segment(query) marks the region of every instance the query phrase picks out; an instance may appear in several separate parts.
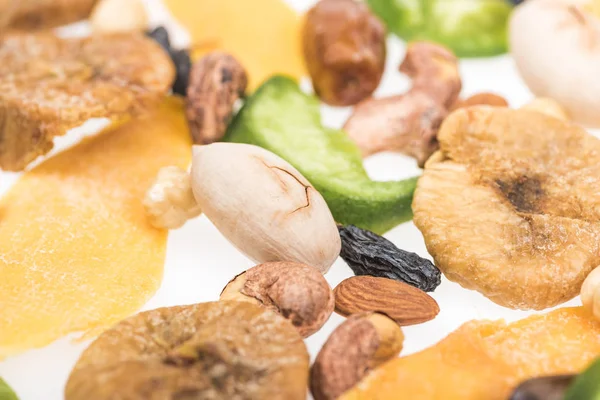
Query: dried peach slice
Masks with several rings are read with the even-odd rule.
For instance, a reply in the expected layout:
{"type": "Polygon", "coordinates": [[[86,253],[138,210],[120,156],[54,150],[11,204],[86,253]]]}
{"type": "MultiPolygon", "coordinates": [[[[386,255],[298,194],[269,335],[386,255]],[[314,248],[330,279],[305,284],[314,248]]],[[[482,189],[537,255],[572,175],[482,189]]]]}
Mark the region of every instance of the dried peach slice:
{"type": "Polygon", "coordinates": [[[423,234],[429,251],[446,277],[469,289],[476,289],[500,305],[522,309],[542,309],[559,304],[576,296],[586,275],[600,262],[600,193],[597,189],[600,184],[600,141],[578,126],[537,112],[480,106],[456,111],[447,118],[439,132],[440,151],[428,161],[415,193],[413,204],[414,222],[423,234]]]}
{"type": "Polygon", "coordinates": [[[262,306],[247,302],[221,301],[185,306],[163,308],[141,313],[120,323],[100,336],[82,355],[73,370],[66,386],[65,400],[138,399],[244,399],[305,400],[307,391],[309,356],[301,337],[289,321],[262,306]]]}
{"type": "Polygon", "coordinates": [[[165,255],[167,232],[150,226],[142,203],[145,192],[161,167],[174,164],[184,167],[189,163],[191,143],[181,102],[171,99],[146,118],[132,121],[111,129],[51,158],[23,175],[0,202],[0,358],[35,347],[43,346],[69,333],[106,327],[138,310],[157,290],[161,282],[165,255]]]}
{"type": "Polygon", "coordinates": [[[600,324],[580,308],[559,309],[543,315],[533,316],[508,325],[500,321],[472,321],[465,324],[436,345],[416,354],[396,359],[375,370],[354,388],[343,395],[341,400],[395,400],[401,392],[403,398],[425,400],[504,400],[521,381],[536,376],[551,374],[578,373],[600,354],[600,324]]]}

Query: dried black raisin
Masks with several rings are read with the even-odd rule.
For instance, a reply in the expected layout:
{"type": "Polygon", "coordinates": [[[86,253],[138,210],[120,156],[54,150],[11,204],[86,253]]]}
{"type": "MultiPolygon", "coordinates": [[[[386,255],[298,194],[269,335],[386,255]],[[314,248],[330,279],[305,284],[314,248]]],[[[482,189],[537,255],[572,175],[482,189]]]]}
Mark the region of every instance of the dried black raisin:
{"type": "Polygon", "coordinates": [[[152,30],[147,32],[146,35],[156,41],[162,48],[168,52],[171,52],[171,47],[169,35],[168,31],[162,26],[158,26],[158,27],[152,30]]]}
{"type": "Polygon", "coordinates": [[[339,226],[340,235],[342,240],[342,247],[340,256],[344,259],[356,275],[368,275],[398,280],[407,283],[424,291],[433,291],[441,282],[441,271],[429,261],[414,253],[401,250],[388,240],[372,232],[364,230],[352,225],[347,226],[339,226]]]}
{"type": "Polygon", "coordinates": [[[549,376],[530,379],[520,384],[513,392],[509,400],[562,400],[564,397],[567,389],[574,380],[574,375],[561,375],[559,376],[549,376]]]}
{"type": "Polygon", "coordinates": [[[169,53],[175,65],[176,69],[176,78],[172,88],[174,93],[184,96],[186,96],[187,92],[187,88],[189,83],[189,78],[191,67],[191,60],[189,54],[187,50],[173,50],[169,53]]]}

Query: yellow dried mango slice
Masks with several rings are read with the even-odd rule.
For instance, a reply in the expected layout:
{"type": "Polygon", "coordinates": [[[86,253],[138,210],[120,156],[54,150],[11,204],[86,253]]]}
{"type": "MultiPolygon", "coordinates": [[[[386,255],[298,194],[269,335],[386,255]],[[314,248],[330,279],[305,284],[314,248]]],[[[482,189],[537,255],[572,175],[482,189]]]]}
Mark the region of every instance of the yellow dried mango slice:
{"type": "Polygon", "coordinates": [[[267,78],[276,73],[289,75],[296,78],[306,75],[301,48],[301,32],[302,18],[282,0],[166,0],[165,3],[173,15],[190,33],[192,45],[198,48],[193,54],[195,58],[211,51],[219,49],[230,53],[237,58],[246,69],[249,77],[249,91],[253,90],[267,78]]]}
{"type": "Polygon", "coordinates": [[[0,202],[0,359],[31,348],[44,346],[67,334],[106,327],[138,310],[157,290],[161,282],[165,256],[167,232],[153,228],[147,220],[142,203],[145,192],[161,167],[169,165],[187,166],[190,158],[190,138],[181,102],[170,98],[154,113],[143,119],[129,121],[86,140],[74,147],[51,158],[21,177],[0,202]]]}
{"type": "Polygon", "coordinates": [[[341,400],[396,400],[399,392],[402,398],[428,400],[505,400],[517,384],[529,378],[550,374],[575,373],[581,371],[593,360],[600,355],[600,324],[580,308],[559,309],[543,315],[533,316],[508,325],[502,322],[474,321],[465,324],[436,345],[416,354],[390,361],[370,374],[354,388],[343,395],[341,400]]]}

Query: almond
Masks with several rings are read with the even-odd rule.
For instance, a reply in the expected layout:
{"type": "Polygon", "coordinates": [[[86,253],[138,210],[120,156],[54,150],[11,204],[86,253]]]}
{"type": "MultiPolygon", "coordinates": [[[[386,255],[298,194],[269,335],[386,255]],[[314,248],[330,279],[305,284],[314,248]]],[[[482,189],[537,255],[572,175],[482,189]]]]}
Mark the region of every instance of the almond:
{"type": "Polygon", "coordinates": [[[366,276],[354,276],[343,281],[334,289],[335,299],[335,311],[339,314],[346,316],[362,312],[379,312],[388,316],[402,326],[417,324],[431,320],[439,313],[439,307],[435,300],[423,291],[405,283],[385,278],[366,276]]]}

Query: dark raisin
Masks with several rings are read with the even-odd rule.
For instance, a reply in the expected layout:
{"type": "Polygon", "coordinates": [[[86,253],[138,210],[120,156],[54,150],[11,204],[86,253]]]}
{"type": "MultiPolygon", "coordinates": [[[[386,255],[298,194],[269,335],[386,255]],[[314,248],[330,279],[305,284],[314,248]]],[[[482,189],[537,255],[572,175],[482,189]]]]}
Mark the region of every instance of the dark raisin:
{"type": "Polygon", "coordinates": [[[542,377],[530,379],[520,384],[513,392],[509,400],[562,400],[567,389],[574,380],[574,375],[561,375],[559,376],[554,376],[542,377]]]}
{"type": "Polygon", "coordinates": [[[399,249],[390,241],[372,232],[364,230],[352,225],[347,226],[338,226],[342,242],[341,256],[346,262],[356,275],[368,275],[398,280],[407,283],[424,291],[433,291],[441,282],[441,271],[429,261],[416,254],[399,249]]]}
{"type": "Polygon", "coordinates": [[[176,68],[176,78],[172,88],[174,93],[184,96],[186,96],[187,92],[187,88],[189,83],[189,79],[191,67],[191,60],[189,54],[186,50],[172,50],[170,53],[171,58],[173,61],[176,68]]]}
{"type": "Polygon", "coordinates": [[[160,26],[148,32],[147,31],[146,35],[156,41],[163,49],[167,51],[171,51],[171,47],[169,35],[168,31],[162,26],[160,26]]]}

